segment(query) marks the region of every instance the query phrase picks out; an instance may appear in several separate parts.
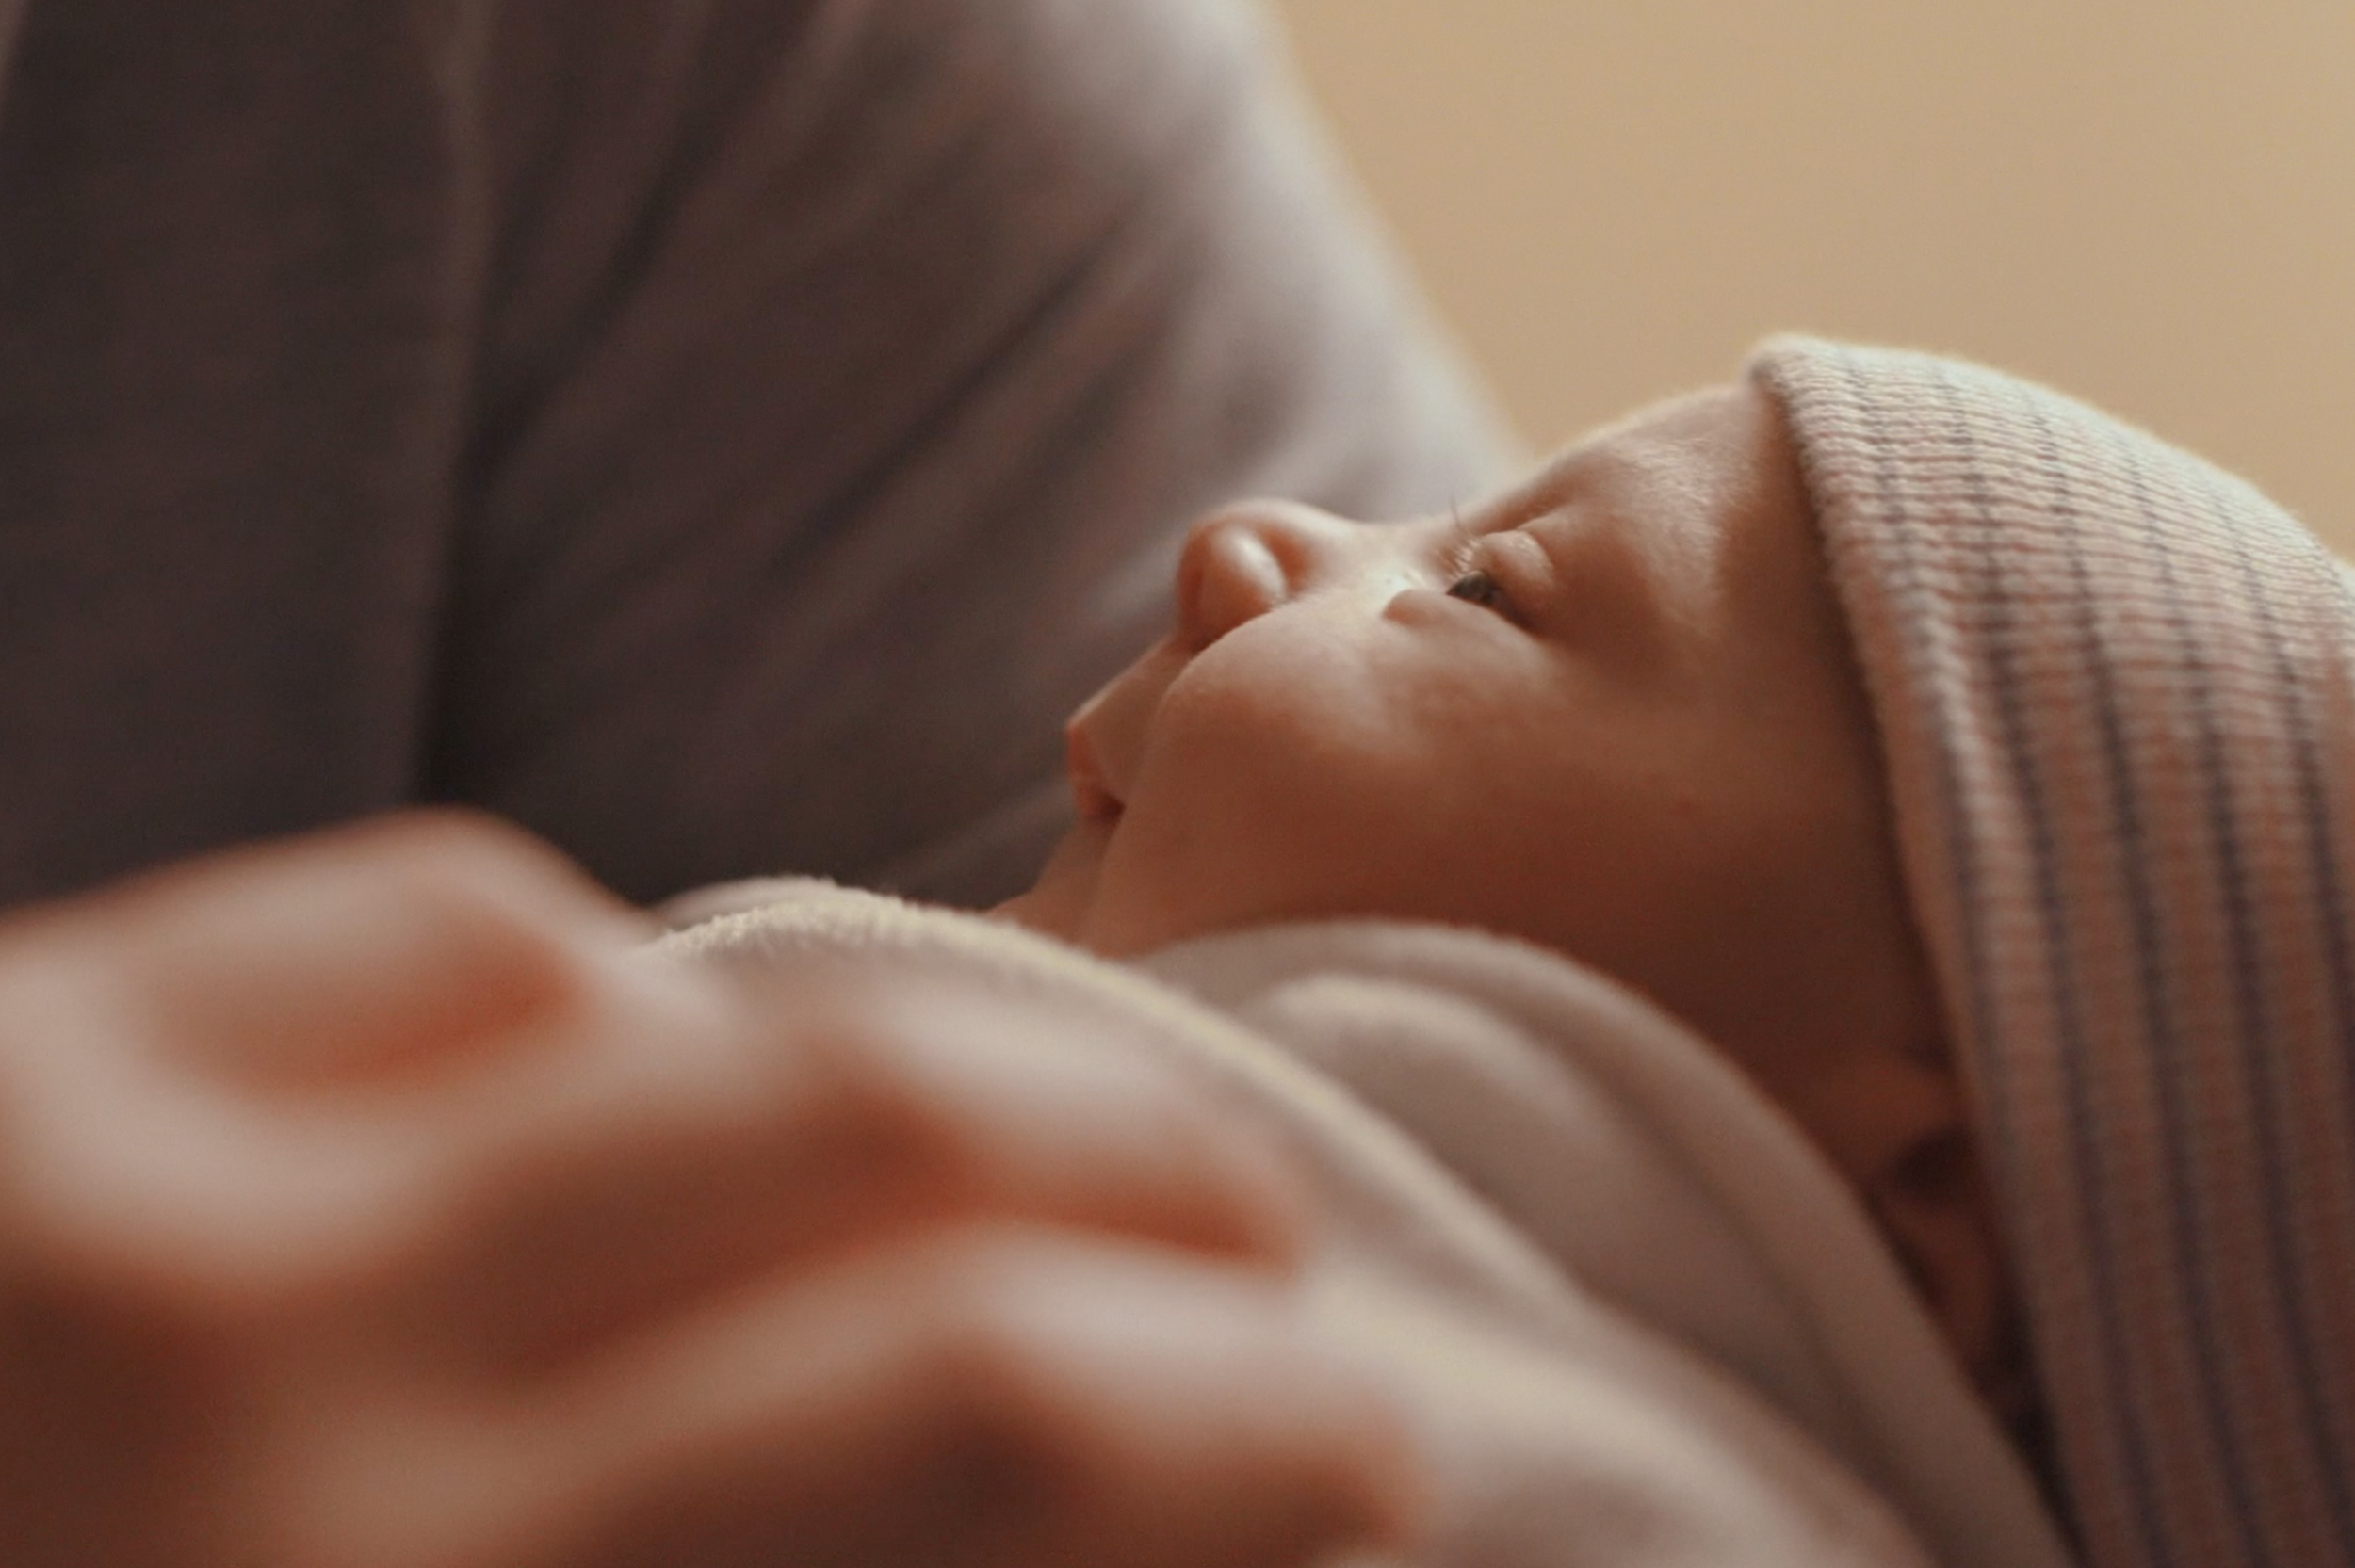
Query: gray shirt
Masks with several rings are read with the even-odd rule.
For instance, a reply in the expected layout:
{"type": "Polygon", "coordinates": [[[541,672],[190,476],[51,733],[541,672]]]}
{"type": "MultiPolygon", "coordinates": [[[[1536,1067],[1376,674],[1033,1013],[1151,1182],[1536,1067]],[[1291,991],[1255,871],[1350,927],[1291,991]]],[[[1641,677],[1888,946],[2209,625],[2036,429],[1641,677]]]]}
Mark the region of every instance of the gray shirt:
{"type": "Polygon", "coordinates": [[[786,867],[973,899],[1010,890],[1058,822],[1059,718],[1160,626],[1177,531],[1194,511],[1243,492],[1284,492],[1372,516],[1439,508],[1497,477],[1502,444],[1307,133],[1248,8],[1217,0],[0,0],[0,903],[61,891],[161,858],[420,800],[470,801],[526,822],[631,897],[786,867]]]}

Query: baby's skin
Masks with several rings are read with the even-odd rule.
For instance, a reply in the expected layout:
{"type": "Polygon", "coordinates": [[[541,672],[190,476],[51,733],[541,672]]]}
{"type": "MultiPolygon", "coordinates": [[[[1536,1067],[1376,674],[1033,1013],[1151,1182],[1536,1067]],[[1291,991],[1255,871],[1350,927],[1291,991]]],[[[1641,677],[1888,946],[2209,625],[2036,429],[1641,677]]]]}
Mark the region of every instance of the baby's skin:
{"type": "Polygon", "coordinates": [[[1108,956],[1134,955],[1186,937],[1286,919],[1372,914],[1475,926],[1564,952],[1646,993],[1724,1051],[1810,1135],[1873,1212],[1976,1385],[2003,1416],[2018,1414],[2025,1385],[1998,1246],[1931,978],[1900,877],[1876,734],[1788,434],[1765,393],[1739,384],[1665,403],[1570,446],[1519,487],[1459,515],[1367,526],[1291,503],[1247,503],[1196,524],[1179,560],[1175,630],[1073,716],[1067,764],[1080,818],[1031,890],[1000,913],[1108,956]]]}

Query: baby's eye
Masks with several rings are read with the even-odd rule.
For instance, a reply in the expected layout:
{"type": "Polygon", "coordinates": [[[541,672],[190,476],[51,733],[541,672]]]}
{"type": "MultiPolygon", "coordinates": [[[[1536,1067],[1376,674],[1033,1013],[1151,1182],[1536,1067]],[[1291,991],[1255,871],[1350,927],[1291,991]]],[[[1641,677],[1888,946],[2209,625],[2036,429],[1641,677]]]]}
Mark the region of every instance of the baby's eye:
{"type": "Polygon", "coordinates": [[[1493,609],[1509,617],[1512,613],[1512,606],[1501,585],[1487,571],[1474,570],[1456,577],[1445,590],[1448,596],[1493,609]]]}

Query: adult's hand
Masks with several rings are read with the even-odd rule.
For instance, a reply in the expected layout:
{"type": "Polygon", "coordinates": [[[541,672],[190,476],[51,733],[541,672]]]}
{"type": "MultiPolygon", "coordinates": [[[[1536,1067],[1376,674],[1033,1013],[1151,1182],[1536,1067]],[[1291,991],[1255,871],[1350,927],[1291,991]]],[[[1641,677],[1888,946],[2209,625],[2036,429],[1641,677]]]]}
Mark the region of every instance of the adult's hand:
{"type": "Polygon", "coordinates": [[[1272,1564],[1399,1528],[1413,1478],[1383,1404],[1307,1343],[1293,1317],[1294,1204],[1266,1158],[1142,1064],[1059,1038],[1051,1022],[949,994],[765,995],[636,953],[642,925],[541,847],[479,821],[417,816],[211,860],[0,924],[0,1560],[16,1568],[587,1568],[636,1563],[1272,1564]]]}

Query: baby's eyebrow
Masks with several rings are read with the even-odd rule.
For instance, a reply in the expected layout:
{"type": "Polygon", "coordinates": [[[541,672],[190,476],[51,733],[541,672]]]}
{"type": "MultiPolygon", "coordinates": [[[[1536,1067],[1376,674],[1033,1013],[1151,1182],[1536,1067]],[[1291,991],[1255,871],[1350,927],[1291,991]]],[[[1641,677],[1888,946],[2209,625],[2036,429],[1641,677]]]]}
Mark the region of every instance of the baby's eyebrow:
{"type": "Polygon", "coordinates": [[[1559,506],[1577,486],[1587,457],[1584,448],[1575,446],[1554,454],[1507,493],[1507,503],[1499,509],[1523,517],[1559,506]]]}
{"type": "Polygon", "coordinates": [[[1550,465],[1468,512],[1457,507],[1450,512],[1455,527],[1450,537],[1469,540],[1515,530],[1567,510],[1576,504],[1583,487],[1573,482],[1573,476],[1556,474],[1550,465]]]}
{"type": "Polygon", "coordinates": [[[1556,452],[1494,505],[1494,511],[1510,521],[1505,526],[1518,526],[1570,510],[1590,500],[1611,507],[1613,493],[1652,482],[1663,471],[1676,468],[1665,443],[1634,440],[1623,433],[1613,441],[1585,440],[1556,452]]]}
{"type": "Polygon", "coordinates": [[[1599,466],[1607,466],[1626,461],[1633,453],[1658,445],[1638,430],[1615,424],[1583,435],[1541,460],[1533,477],[1540,487],[1551,487],[1578,481],[1599,466]]]}

